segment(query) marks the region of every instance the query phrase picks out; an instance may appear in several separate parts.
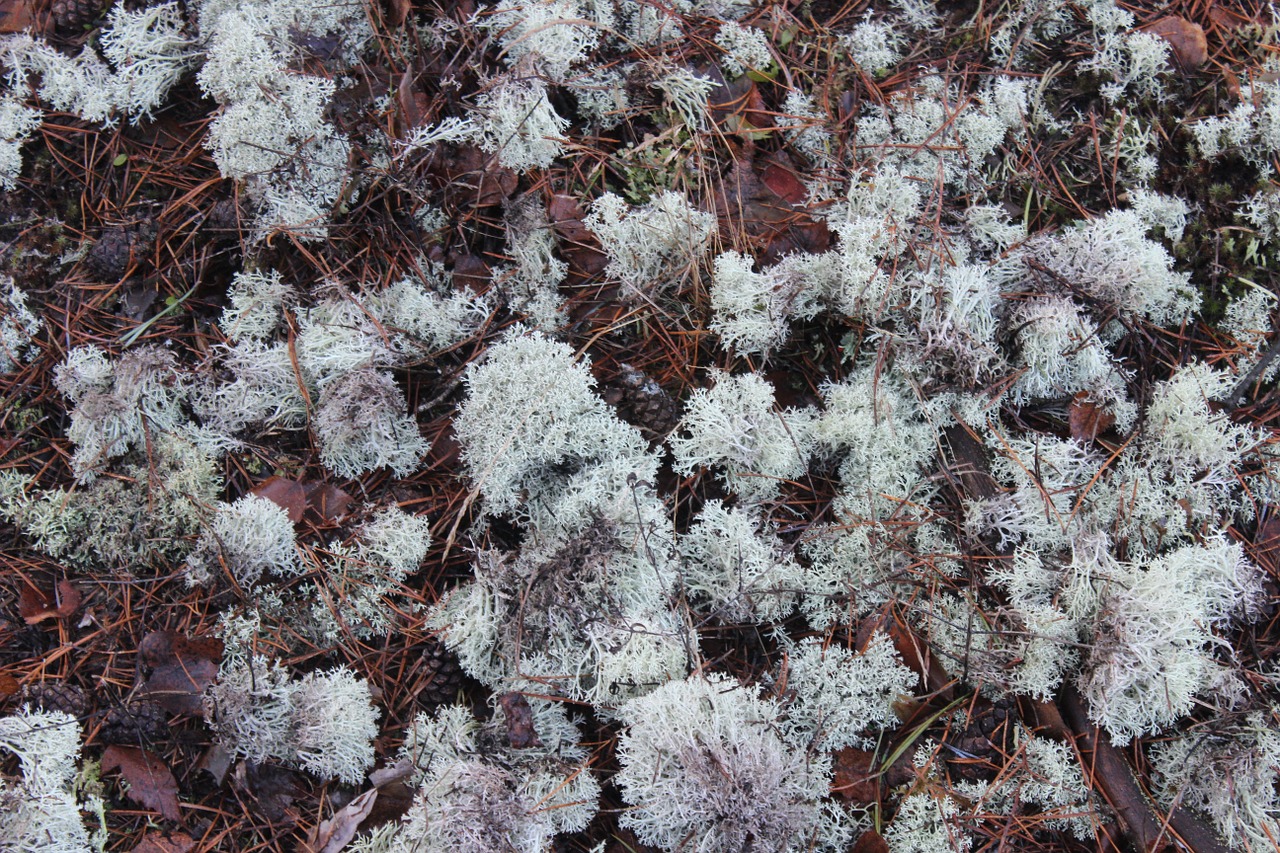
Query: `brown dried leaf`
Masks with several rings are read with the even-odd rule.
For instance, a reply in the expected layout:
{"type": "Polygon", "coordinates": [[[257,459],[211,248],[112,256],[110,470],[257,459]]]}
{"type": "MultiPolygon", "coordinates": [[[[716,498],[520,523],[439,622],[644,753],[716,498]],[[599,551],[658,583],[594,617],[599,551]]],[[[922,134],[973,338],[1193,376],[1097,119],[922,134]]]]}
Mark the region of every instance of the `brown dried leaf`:
{"type": "Polygon", "coordinates": [[[331,523],[347,513],[353,501],[351,495],[334,485],[312,481],[305,484],[306,496],[306,519],[313,524],[320,525],[331,523]]]}
{"type": "Polygon", "coordinates": [[[853,848],[852,853],[889,853],[890,849],[885,839],[879,833],[874,830],[866,830],[858,839],[853,848]]]}
{"type": "Polygon", "coordinates": [[[1280,574],[1280,514],[1276,514],[1273,507],[1266,507],[1261,515],[1263,519],[1258,525],[1254,535],[1253,542],[1255,550],[1254,555],[1257,563],[1273,575],[1280,574]]]}
{"type": "Polygon", "coordinates": [[[231,776],[233,783],[253,800],[262,815],[273,825],[287,824],[291,825],[297,823],[297,816],[293,807],[295,800],[307,793],[301,775],[287,768],[272,764],[253,764],[242,761],[236,765],[231,776]]]}
{"type": "Polygon", "coordinates": [[[0,34],[12,34],[30,30],[37,35],[43,28],[38,25],[36,4],[27,0],[0,0],[0,34]]]}
{"type": "Polygon", "coordinates": [[[411,0],[388,0],[388,9],[391,23],[395,26],[402,26],[409,17],[412,6],[411,0]]]}
{"type": "Polygon", "coordinates": [[[70,581],[63,580],[58,583],[54,595],[47,594],[28,584],[24,584],[19,594],[18,610],[27,625],[33,625],[45,620],[64,618],[73,614],[80,607],[81,597],[79,592],[70,581]]]}
{"type": "Polygon", "coordinates": [[[794,171],[777,162],[771,161],[765,162],[759,173],[762,184],[778,197],[795,206],[804,203],[807,198],[807,190],[794,171]]]}
{"type": "Polygon", "coordinates": [[[534,728],[532,709],[524,695],[520,693],[508,692],[499,696],[499,703],[505,715],[508,740],[512,748],[521,749],[542,745],[534,728]]]}
{"type": "Polygon", "coordinates": [[[154,701],[170,713],[193,715],[201,713],[203,708],[202,696],[205,690],[217,677],[219,660],[223,651],[223,643],[216,638],[204,637],[189,638],[170,631],[158,631],[147,635],[140,644],[139,655],[142,664],[154,669],[141,691],[144,697],[154,701]]]}
{"type": "Polygon", "coordinates": [[[15,695],[19,692],[20,688],[19,682],[12,676],[6,673],[0,673],[0,701],[15,695]]]}
{"type": "Polygon", "coordinates": [[[218,665],[209,661],[196,660],[185,664],[178,664],[157,668],[143,687],[141,694],[172,714],[199,715],[203,709],[203,691],[217,679],[218,665]]]}
{"type": "Polygon", "coordinates": [[[136,747],[110,746],[104,752],[102,758],[102,768],[105,773],[118,769],[128,786],[126,794],[130,799],[147,808],[157,811],[166,819],[182,823],[176,780],[165,762],[151,752],[136,747]]]}
{"type": "Polygon", "coordinates": [[[1069,406],[1069,426],[1071,437],[1080,442],[1092,442],[1101,433],[1113,426],[1115,421],[1114,415],[1104,410],[1090,400],[1087,392],[1078,392],[1069,406]]]}
{"type": "Polygon", "coordinates": [[[154,830],[147,833],[139,844],[133,849],[132,853],[187,853],[196,846],[196,842],[188,835],[184,833],[176,833],[166,836],[154,830]]]}
{"type": "Polygon", "coordinates": [[[378,788],[373,788],[358,796],[328,819],[324,820],[309,833],[306,843],[307,849],[321,853],[338,853],[354,838],[360,824],[370,813],[378,796],[378,788]]]}
{"type": "Polygon", "coordinates": [[[878,775],[874,769],[875,753],[853,748],[847,748],[834,753],[834,775],[830,790],[850,802],[866,805],[877,803],[880,799],[880,790],[878,775]]]}
{"type": "Polygon", "coordinates": [[[302,520],[308,504],[307,488],[297,481],[274,475],[251,489],[249,493],[269,500],[286,511],[291,522],[296,525],[302,520]]]}
{"type": "Polygon", "coordinates": [[[1180,16],[1170,15],[1161,18],[1143,27],[1144,31],[1157,35],[1170,44],[1172,56],[1180,70],[1187,72],[1197,69],[1208,61],[1208,46],[1203,27],[1180,16]]]}
{"type": "Polygon", "coordinates": [[[410,64],[405,70],[397,87],[397,95],[405,129],[412,129],[426,123],[427,109],[425,94],[415,88],[414,84],[416,77],[414,65],[410,64]]]}

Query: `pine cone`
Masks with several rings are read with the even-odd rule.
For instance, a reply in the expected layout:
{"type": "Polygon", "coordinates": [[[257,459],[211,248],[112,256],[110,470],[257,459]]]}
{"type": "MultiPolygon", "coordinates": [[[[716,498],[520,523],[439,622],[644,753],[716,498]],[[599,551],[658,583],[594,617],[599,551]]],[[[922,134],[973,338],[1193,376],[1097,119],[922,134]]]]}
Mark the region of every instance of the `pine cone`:
{"type": "Polygon", "coordinates": [[[60,30],[67,30],[80,31],[95,21],[102,10],[104,3],[100,0],[54,0],[51,11],[56,27],[60,30]]]}
{"type": "Polygon", "coordinates": [[[463,674],[457,658],[439,641],[433,638],[427,640],[423,658],[423,680],[424,686],[418,694],[421,701],[429,705],[449,704],[455,701],[463,683],[463,674]]]}
{"type": "Polygon", "coordinates": [[[144,259],[151,250],[157,232],[153,223],[144,223],[134,228],[114,227],[106,230],[91,249],[86,259],[91,272],[97,277],[105,281],[117,281],[123,277],[133,262],[144,259]]]}
{"type": "Polygon", "coordinates": [[[204,222],[204,226],[216,237],[221,239],[238,237],[242,215],[242,211],[235,198],[228,198],[219,201],[212,206],[204,222]]]}
{"type": "Polygon", "coordinates": [[[30,704],[44,711],[59,711],[78,718],[84,716],[87,711],[87,699],[83,689],[75,685],[62,681],[44,681],[24,688],[24,697],[30,704]]]}
{"type": "Polygon", "coordinates": [[[971,781],[994,779],[1014,747],[1014,730],[1016,719],[1016,708],[1013,698],[1002,697],[993,703],[978,699],[970,713],[967,724],[962,731],[953,731],[946,743],[951,749],[947,761],[951,770],[961,778],[971,781]]]}
{"type": "Polygon", "coordinates": [[[105,744],[134,745],[151,743],[163,739],[167,734],[169,729],[167,717],[163,709],[152,701],[132,701],[124,706],[117,706],[106,713],[98,734],[98,739],[105,744]]]}
{"type": "Polygon", "coordinates": [[[680,418],[680,408],[678,402],[667,393],[655,380],[628,364],[622,364],[617,384],[620,394],[620,413],[624,420],[640,428],[648,439],[655,441],[663,439],[674,429],[680,418]]]}

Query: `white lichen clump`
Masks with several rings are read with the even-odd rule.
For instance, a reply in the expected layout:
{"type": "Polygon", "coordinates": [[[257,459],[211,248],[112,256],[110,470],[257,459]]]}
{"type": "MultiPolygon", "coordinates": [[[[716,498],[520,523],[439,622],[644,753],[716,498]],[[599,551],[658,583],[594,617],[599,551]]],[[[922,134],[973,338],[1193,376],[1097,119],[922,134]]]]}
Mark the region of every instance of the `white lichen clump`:
{"type": "Polygon", "coordinates": [[[823,824],[830,819],[820,804],[830,789],[826,764],[793,747],[778,735],[779,710],[773,702],[757,697],[754,690],[726,677],[713,675],[672,682],[623,706],[618,713],[627,727],[620,736],[618,752],[621,769],[614,778],[630,808],[621,813],[620,824],[633,830],[642,842],[670,851],[681,849],[716,851],[740,850],[752,844],[768,850],[806,852],[839,831],[823,824]]]}
{"type": "Polygon", "coordinates": [[[471,366],[466,375],[467,395],[454,424],[468,475],[484,497],[488,513],[515,512],[540,531],[571,530],[583,525],[594,511],[621,518],[631,498],[630,480],[652,480],[657,464],[639,430],[620,421],[593,390],[594,380],[584,362],[575,362],[571,348],[540,335],[516,333],[491,348],[485,361],[471,366]]]}
{"type": "Polygon", "coordinates": [[[690,475],[700,466],[715,466],[729,490],[747,500],[766,501],[777,495],[782,481],[800,476],[805,472],[813,443],[813,413],[806,410],[778,410],[772,386],[757,374],[730,375],[719,373],[711,389],[698,389],[689,398],[677,434],[670,439],[677,473],[690,475]]]}
{"type": "Polygon", "coordinates": [[[104,818],[104,804],[95,794],[78,797],[75,783],[80,749],[81,729],[74,717],[58,711],[40,712],[25,707],[16,714],[0,719],[0,752],[16,757],[22,777],[15,782],[0,777],[0,849],[35,853],[83,853],[104,848],[106,841],[105,828],[90,834],[81,815],[82,810],[95,813],[101,822],[104,818]]]}
{"type": "Polygon", "coordinates": [[[490,721],[480,724],[466,706],[444,706],[432,716],[420,715],[408,731],[402,756],[413,766],[410,782],[417,792],[407,813],[391,833],[372,837],[369,849],[395,853],[416,851],[480,853],[503,850],[519,853],[547,853],[557,835],[583,830],[598,811],[599,785],[587,764],[590,752],[579,744],[580,734],[562,706],[530,694],[527,698],[532,742],[519,741],[508,734],[507,711],[499,702],[490,721]]]}
{"type": "Polygon", "coordinates": [[[1205,728],[1194,727],[1176,737],[1157,743],[1152,750],[1153,776],[1159,801],[1167,808],[1176,803],[1208,816],[1226,844],[1233,849],[1267,849],[1273,847],[1280,836],[1280,798],[1277,794],[1277,783],[1280,779],[1280,732],[1273,707],[1268,713],[1253,712],[1237,726],[1215,721],[1205,728]]]}
{"type": "Polygon", "coordinates": [[[514,2],[502,3],[489,17],[482,20],[482,26],[498,35],[503,47],[504,58],[508,65],[516,68],[527,56],[552,82],[563,83],[573,66],[583,63],[599,43],[598,30],[589,25],[583,12],[573,0],[529,0],[514,2]]]}
{"type": "Polygon", "coordinates": [[[754,272],[752,259],[736,251],[719,254],[715,260],[710,296],[713,313],[710,328],[719,335],[725,347],[739,353],[768,353],[783,344],[789,335],[789,319],[795,314],[810,314],[813,306],[806,299],[797,276],[790,274],[793,264],[786,262],[760,272],[754,272]]]}
{"type": "Polygon", "coordinates": [[[372,34],[367,18],[358,6],[305,4],[296,0],[263,0],[239,5],[207,0],[199,8],[200,34],[207,46],[207,57],[197,79],[203,91],[223,107],[211,125],[207,145],[224,176],[244,180],[249,196],[259,206],[259,237],[281,228],[304,240],[325,237],[330,212],[349,181],[350,142],[324,117],[325,109],[337,89],[334,79],[298,72],[302,59],[301,45],[309,38],[333,37],[341,62],[352,63],[372,34]]]}
{"type": "Polygon", "coordinates": [[[757,529],[762,525],[748,512],[739,508],[726,508],[720,501],[709,501],[687,534],[681,536],[678,545],[683,561],[683,585],[695,605],[728,622],[756,622],[775,621],[786,616],[794,608],[801,579],[801,570],[794,558],[770,531],[757,529]]]}
{"type": "Polygon", "coordinates": [[[898,62],[901,57],[898,48],[899,37],[892,27],[882,22],[867,20],[854,26],[851,32],[841,37],[841,41],[853,60],[865,73],[878,77],[898,62]]]}
{"type": "Polygon", "coordinates": [[[725,22],[720,28],[715,37],[715,44],[725,52],[720,64],[731,77],[738,77],[750,71],[764,73],[772,63],[772,54],[767,37],[763,31],[754,27],[746,27],[734,22],[725,22]]]}
{"type": "MultiPolygon", "coordinates": [[[[147,118],[162,105],[170,89],[199,59],[193,40],[184,33],[184,16],[176,2],[170,2],[131,12],[121,3],[112,8],[99,40],[106,61],[91,47],[86,47],[75,57],[67,56],[45,42],[25,34],[10,36],[0,42],[0,52],[8,68],[8,81],[14,91],[23,90],[31,78],[38,78],[37,95],[56,109],[73,113],[90,122],[113,125],[119,112],[137,121],[147,118]]],[[[19,118],[24,123],[32,120],[30,115],[19,118]]],[[[16,139],[20,134],[6,135],[6,139],[16,139]]]]}
{"type": "Polygon", "coordinates": [[[327,672],[311,673],[296,681],[278,664],[231,643],[220,669],[218,680],[205,694],[205,714],[226,750],[256,763],[275,759],[323,778],[336,778],[347,785],[358,785],[375,759],[373,740],[379,731],[376,722],[380,712],[374,707],[368,685],[343,666],[327,672]]]}
{"type": "Polygon", "coordinates": [[[245,495],[232,504],[220,504],[214,515],[213,521],[188,559],[186,566],[188,582],[194,584],[207,583],[219,567],[228,571],[243,590],[247,591],[253,588],[266,570],[278,575],[295,574],[301,569],[295,543],[293,525],[284,509],[270,500],[254,495],[245,495]]]}
{"type": "Polygon", "coordinates": [[[10,276],[0,276],[0,374],[11,372],[28,357],[32,348],[32,341],[41,328],[41,321],[28,307],[27,294],[21,290],[10,276]]]}
{"type": "MultiPolygon", "coordinates": [[[[1092,719],[1107,730],[1115,744],[1127,744],[1132,737],[1156,733],[1191,711],[1194,702],[1225,682],[1228,672],[1211,654],[1217,640],[1213,631],[1225,628],[1236,616],[1247,616],[1257,606],[1262,590],[1258,570],[1244,558],[1241,546],[1220,542],[1182,548],[1143,566],[1134,566],[1104,592],[1095,636],[1079,682],[1092,719]]],[[[1230,706],[1229,690],[1219,700],[1230,706]]]]}
{"type": "Polygon", "coordinates": [[[476,137],[481,148],[496,155],[501,165],[519,172],[548,167],[562,153],[564,146],[563,135],[570,123],[558,114],[548,99],[546,84],[535,79],[503,78],[483,94],[478,102],[476,110],[479,122],[476,137]]]}
{"type": "Polygon", "coordinates": [[[367,368],[349,372],[324,387],[318,403],[314,424],[321,448],[321,459],[327,468],[342,477],[356,477],[363,473],[386,467],[402,478],[413,471],[430,448],[429,442],[420,434],[416,420],[408,413],[405,397],[392,376],[385,372],[367,368]]]}
{"type": "Polygon", "coordinates": [[[825,644],[817,638],[803,640],[791,649],[784,674],[787,693],[794,697],[786,707],[786,719],[782,728],[790,740],[819,751],[840,750],[851,746],[869,749],[880,731],[896,728],[898,721],[892,706],[900,696],[909,695],[917,680],[915,674],[902,665],[891,641],[883,633],[875,633],[862,652],[857,653],[835,644],[825,644]]]}
{"type": "Polygon", "coordinates": [[[7,93],[0,101],[0,189],[12,190],[15,186],[22,167],[21,148],[23,144],[41,124],[43,117],[42,111],[24,105],[11,93],[7,93]]]}
{"type": "Polygon", "coordinates": [[[316,580],[302,587],[303,598],[313,602],[310,609],[311,624],[302,628],[331,644],[349,635],[364,639],[385,635],[397,626],[396,609],[390,598],[402,590],[405,579],[420,568],[431,542],[429,521],[426,517],[411,515],[392,505],[381,510],[359,528],[353,542],[331,544],[321,555],[321,570],[316,580]]]}
{"type": "Polygon", "coordinates": [[[621,282],[632,297],[649,297],[655,293],[678,288],[679,283],[689,277],[714,235],[716,223],[714,215],[698,210],[682,195],[668,190],[653,198],[648,204],[638,208],[631,208],[619,197],[612,193],[606,193],[594,201],[590,214],[582,221],[600,240],[603,249],[609,258],[607,274],[621,282]]]}

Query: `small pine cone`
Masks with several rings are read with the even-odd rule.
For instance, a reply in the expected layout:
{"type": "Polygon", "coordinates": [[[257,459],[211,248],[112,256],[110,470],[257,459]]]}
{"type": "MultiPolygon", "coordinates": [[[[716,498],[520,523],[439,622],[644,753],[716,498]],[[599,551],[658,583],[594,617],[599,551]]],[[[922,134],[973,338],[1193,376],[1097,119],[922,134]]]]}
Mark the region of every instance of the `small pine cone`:
{"type": "Polygon", "coordinates": [[[1016,708],[1013,698],[1003,697],[993,703],[979,700],[971,712],[966,727],[946,741],[953,752],[947,759],[952,772],[969,781],[990,780],[995,776],[1014,747],[1013,731],[1016,723],[1016,708]]]}
{"type": "Polygon", "coordinates": [[[135,745],[152,743],[162,739],[167,735],[169,728],[167,717],[163,709],[152,701],[131,701],[127,705],[114,707],[104,717],[97,737],[103,744],[135,745]]]}
{"type": "Polygon", "coordinates": [[[623,364],[618,382],[621,390],[621,413],[624,419],[641,429],[647,438],[654,441],[663,439],[674,429],[680,418],[680,408],[678,402],[667,393],[655,380],[628,364],[623,364]]]}
{"type": "Polygon", "coordinates": [[[149,254],[156,236],[156,229],[153,223],[144,223],[134,228],[116,227],[106,230],[90,250],[86,259],[92,274],[105,281],[117,281],[124,276],[133,262],[142,260],[149,254]]]}
{"type": "Polygon", "coordinates": [[[87,710],[87,699],[83,689],[75,685],[62,681],[44,681],[24,688],[24,697],[30,704],[44,711],[61,711],[77,718],[85,716],[87,710]]]}
{"type": "Polygon", "coordinates": [[[419,694],[420,700],[429,705],[449,704],[455,701],[463,683],[463,674],[457,658],[439,641],[433,638],[427,640],[423,658],[424,678],[424,686],[419,694]]]}
{"type": "Polygon", "coordinates": [[[58,30],[75,31],[81,31],[96,20],[104,5],[103,0],[54,0],[50,10],[58,30]]]}
{"type": "Polygon", "coordinates": [[[213,236],[222,239],[238,238],[242,211],[236,199],[228,198],[219,201],[212,206],[204,222],[204,227],[210,231],[213,236]]]}

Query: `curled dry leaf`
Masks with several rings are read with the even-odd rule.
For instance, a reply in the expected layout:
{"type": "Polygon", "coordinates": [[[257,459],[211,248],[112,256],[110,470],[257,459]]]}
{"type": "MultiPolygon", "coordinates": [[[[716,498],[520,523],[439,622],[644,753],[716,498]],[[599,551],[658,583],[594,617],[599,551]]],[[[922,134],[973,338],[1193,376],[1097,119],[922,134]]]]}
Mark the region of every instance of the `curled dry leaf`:
{"type": "Polygon", "coordinates": [[[34,0],[0,0],[0,34],[10,34],[31,31],[34,35],[46,29],[45,21],[37,20],[41,18],[47,19],[51,16],[37,14],[39,4],[34,0]]]}
{"type": "Polygon", "coordinates": [[[19,594],[18,609],[26,624],[33,625],[45,620],[64,618],[71,615],[79,608],[81,601],[80,593],[71,582],[65,580],[58,582],[55,594],[48,594],[28,584],[24,584],[19,594]]]}
{"type": "Polygon", "coordinates": [[[268,500],[285,510],[291,523],[296,524],[301,523],[307,504],[307,489],[297,481],[274,475],[251,489],[251,494],[268,500]]]}
{"type": "Polygon", "coordinates": [[[250,490],[252,494],[269,500],[286,511],[290,521],[295,524],[305,521],[315,525],[324,525],[332,522],[346,513],[352,502],[351,496],[337,486],[317,481],[298,481],[274,475],[250,490]]]}
{"type": "Polygon", "coordinates": [[[1180,16],[1170,15],[1161,18],[1143,27],[1143,30],[1158,36],[1170,44],[1172,55],[1179,69],[1186,73],[1198,68],[1208,61],[1208,48],[1206,36],[1202,27],[1180,16]]]}
{"type": "Polygon", "coordinates": [[[858,839],[853,848],[852,853],[889,853],[890,849],[886,840],[879,833],[874,830],[866,830],[858,839]]]}
{"type": "Polygon", "coordinates": [[[1106,411],[1090,400],[1086,392],[1078,392],[1070,404],[1068,417],[1070,432],[1073,439],[1082,442],[1092,442],[1101,433],[1113,426],[1115,421],[1114,415],[1106,411]]]}
{"type": "Polygon", "coordinates": [[[188,835],[184,833],[175,833],[166,835],[153,830],[145,835],[139,844],[133,848],[132,853],[186,853],[196,847],[195,841],[188,835]]]}
{"type": "Polygon", "coordinates": [[[499,702],[505,715],[508,739],[511,746],[517,749],[527,748],[542,745],[534,728],[533,713],[528,701],[522,693],[508,692],[499,696],[499,702]]]}
{"type": "Polygon", "coordinates": [[[164,761],[149,751],[135,747],[111,746],[104,751],[102,758],[102,768],[104,772],[119,770],[128,787],[126,794],[130,799],[149,809],[157,811],[165,818],[177,822],[182,821],[175,777],[164,761]]]}
{"type": "Polygon", "coordinates": [[[223,646],[219,639],[208,637],[189,638],[169,631],[159,631],[146,635],[139,647],[140,662],[153,670],[141,690],[142,696],[155,702],[170,713],[194,715],[201,714],[203,707],[203,693],[216,679],[223,646]]]}
{"type": "Polygon", "coordinates": [[[834,752],[834,775],[831,787],[832,792],[849,802],[861,805],[871,805],[879,802],[880,798],[879,774],[875,768],[876,753],[851,747],[834,752]]]}
{"type": "Polygon", "coordinates": [[[308,849],[317,853],[338,853],[354,838],[359,826],[371,812],[379,793],[377,788],[373,788],[358,796],[328,819],[324,820],[309,833],[306,845],[308,849]]]}

